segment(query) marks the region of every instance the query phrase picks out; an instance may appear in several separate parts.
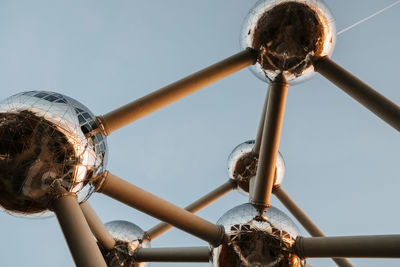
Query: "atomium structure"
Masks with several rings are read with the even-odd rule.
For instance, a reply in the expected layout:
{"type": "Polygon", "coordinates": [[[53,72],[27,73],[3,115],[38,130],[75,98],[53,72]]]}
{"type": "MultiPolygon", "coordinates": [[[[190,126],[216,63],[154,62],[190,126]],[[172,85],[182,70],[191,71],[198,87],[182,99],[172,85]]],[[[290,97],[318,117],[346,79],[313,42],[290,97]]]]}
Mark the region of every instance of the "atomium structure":
{"type": "Polygon", "coordinates": [[[256,266],[305,267],[307,258],[331,258],[339,266],[353,266],[347,257],[400,258],[400,235],[379,235],[327,237],[297,205],[281,187],[285,171],[283,156],[278,152],[286,101],[289,86],[309,79],[316,73],[321,74],[395,129],[400,131],[400,108],[330,59],[336,40],[336,32],[333,17],[323,2],[314,0],[262,0],[257,2],[244,21],[241,36],[242,51],[202,70],[101,116],[95,116],[86,106],[69,97],[52,91],[27,91],[12,96],[0,102],[0,206],[2,210],[15,216],[34,217],[56,215],[76,265],[80,267],[111,266],[147,266],[147,262],[210,262],[213,266],[226,267],[256,266]],[[228,181],[186,207],[181,208],[150,193],[118,177],[106,168],[108,155],[107,136],[119,129],[209,85],[248,66],[254,74],[269,85],[256,137],[237,146],[228,158],[228,181]],[[163,222],[146,231],[132,223],[120,220],[102,224],[88,201],[93,193],[103,194],[156,218],[163,222]],[[214,223],[193,214],[235,188],[248,195],[248,202],[230,209],[214,223]],[[150,242],[171,228],[175,227],[209,243],[207,247],[151,247],[150,242]],[[302,236],[295,223],[283,212],[271,205],[271,195],[276,196],[312,237],[302,236]]]}

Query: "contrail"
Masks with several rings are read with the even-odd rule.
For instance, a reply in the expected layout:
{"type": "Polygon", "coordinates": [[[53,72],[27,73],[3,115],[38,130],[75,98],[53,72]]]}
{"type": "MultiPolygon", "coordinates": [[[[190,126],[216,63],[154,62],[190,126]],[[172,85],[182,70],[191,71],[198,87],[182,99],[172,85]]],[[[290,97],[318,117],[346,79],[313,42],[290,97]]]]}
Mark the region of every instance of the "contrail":
{"type": "Polygon", "coordinates": [[[384,8],[369,16],[347,27],[338,32],[337,35],[339,35],[366,21],[378,15],[395,6],[400,3],[400,0],[397,1],[384,8]]]}

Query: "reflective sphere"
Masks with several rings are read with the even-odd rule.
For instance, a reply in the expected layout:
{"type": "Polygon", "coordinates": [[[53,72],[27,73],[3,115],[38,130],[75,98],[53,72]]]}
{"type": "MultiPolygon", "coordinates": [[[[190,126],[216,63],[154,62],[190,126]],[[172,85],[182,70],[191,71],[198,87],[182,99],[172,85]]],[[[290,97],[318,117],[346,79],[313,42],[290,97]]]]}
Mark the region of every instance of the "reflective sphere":
{"type": "Polygon", "coordinates": [[[254,49],[258,54],[257,63],[251,67],[252,72],[258,77],[266,82],[274,79],[281,72],[289,83],[294,83],[302,81],[312,76],[314,69],[311,60],[313,57],[330,56],[334,47],[336,36],[335,26],[333,17],[328,9],[322,1],[314,0],[259,0],[246,17],[242,30],[241,37],[241,44],[243,49],[250,47],[254,49]]]}
{"type": "Polygon", "coordinates": [[[99,245],[100,249],[106,262],[107,266],[112,267],[143,267],[149,265],[146,263],[141,263],[135,262],[133,255],[134,255],[134,251],[138,248],[150,248],[150,243],[146,240],[144,231],[136,225],[132,223],[125,221],[117,220],[119,221],[113,221],[105,224],[107,229],[116,241],[116,246],[111,250],[107,250],[101,247],[100,243],[99,245]]]}
{"type": "MultiPolygon", "coordinates": [[[[250,179],[256,176],[256,174],[258,163],[258,155],[253,152],[253,150],[255,143],[254,139],[243,143],[237,146],[231,153],[228,158],[228,172],[229,178],[237,182],[239,190],[245,193],[249,193],[249,183],[250,179]]],[[[285,171],[285,164],[282,156],[280,152],[279,152],[277,157],[276,164],[275,178],[274,185],[279,185],[282,183],[285,171]]]]}
{"type": "Polygon", "coordinates": [[[281,211],[273,207],[270,208],[261,215],[259,211],[252,204],[246,203],[232,209],[227,212],[218,220],[217,224],[223,225],[227,234],[229,237],[229,241],[213,249],[213,266],[218,267],[241,267],[245,266],[270,267],[274,266],[279,267],[296,267],[305,266],[305,261],[300,260],[298,256],[292,253],[291,250],[296,238],[299,234],[299,230],[289,217],[281,211]]]}
{"type": "Polygon", "coordinates": [[[49,205],[54,197],[54,185],[60,185],[68,192],[76,193],[80,202],[86,200],[94,190],[94,182],[101,178],[104,172],[107,155],[107,148],[106,137],[102,134],[96,121],[96,116],[80,103],[73,99],[57,93],[42,91],[30,91],[11,96],[0,103],[0,208],[13,215],[36,216],[49,213],[49,205]]]}

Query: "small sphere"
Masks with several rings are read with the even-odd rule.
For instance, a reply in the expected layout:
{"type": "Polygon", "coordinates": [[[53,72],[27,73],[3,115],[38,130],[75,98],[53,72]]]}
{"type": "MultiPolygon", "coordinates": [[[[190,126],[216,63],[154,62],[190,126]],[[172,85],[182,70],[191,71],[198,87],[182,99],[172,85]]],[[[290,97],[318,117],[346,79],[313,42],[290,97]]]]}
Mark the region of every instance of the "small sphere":
{"type": "Polygon", "coordinates": [[[304,261],[290,251],[297,237],[300,233],[297,227],[289,217],[277,208],[271,207],[261,214],[259,210],[250,203],[245,203],[232,209],[227,212],[218,220],[217,224],[223,225],[228,236],[229,240],[217,247],[212,249],[213,256],[212,263],[216,267],[264,266],[299,267],[306,266],[304,261]]]}
{"type": "Polygon", "coordinates": [[[38,216],[51,214],[48,207],[55,196],[55,186],[61,185],[65,190],[76,194],[80,202],[86,200],[94,190],[94,183],[104,176],[107,154],[107,148],[106,137],[102,134],[94,114],[83,105],[72,98],[57,93],[44,91],[30,91],[11,96],[0,103],[0,208],[13,215],[26,216],[38,216]]]}
{"type": "Polygon", "coordinates": [[[116,221],[109,222],[105,224],[107,229],[116,242],[115,247],[111,250],[106,250],[99,244],[100,249],[106,262],[107,266],[112,267],[144,267],[149,265],[146,263],[135,262],[134,257],[134,251],[138,248],[150,248],[150,242],[146,240],[144,231],[136,225],[126,221],[118,220],[116,221]]]}
{"type": "Polygon", "coordinates": [[[255,50],[258,54],[257,63],[251,67],[252,72],[259,78],[264,81],[272,81],[279,73],[283,73],[286,81],[293,84],[308,79],[314,72],[312,61],[312,57],[330,56],[333,50],[335,44],[336,34],[335,26],[333,17],[329,10],[322,1],[314,0],[260,0],[255,5],[246,18],[242,29],[241,38],[241,45],[243,49],[249,47],[255,50]]]}
{"type": "MultiPolygon", "coordinates": [[[[237,146],[231,153],[228,158],[228,172],[229,178],[237,182],[239,190],[245,193],[249,193],[249,181],[256,176],[256,174],[258,163],[258,156],[253,150],[255,143],[254,139],[243,143],[237,146]]],[[[279,185],[282,183],[285,171],[285,165],[284,160],[280,152],[278,152],[276,163],[276,167],[274,185],[279,185]]]]}

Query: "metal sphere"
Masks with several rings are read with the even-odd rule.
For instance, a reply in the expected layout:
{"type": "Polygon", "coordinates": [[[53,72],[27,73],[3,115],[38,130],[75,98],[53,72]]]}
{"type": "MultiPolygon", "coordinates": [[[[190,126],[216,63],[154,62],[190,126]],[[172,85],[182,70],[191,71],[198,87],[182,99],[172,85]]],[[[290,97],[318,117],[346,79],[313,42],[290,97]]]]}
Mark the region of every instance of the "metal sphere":
{"type": "Polygon", "coordinates": [[[212,262],[214,267],[231,267],[254,266],[260,267],[264,266],[295,267],[305,266],[305,261],[300,260],[298,256],[292,253],[291,250],[296,238],[299,234],[299,230],[289,217],[277,208],[271,207],[261,214],[259,210],[251,204],[245,203],[232,209],[227,212],[218,220],[217,224],[223,225],[226,233],[230,240],[213,249],[213,258],[212,262]]]}
{"type": "Polygon", "coordinates": [[[61,185],[64,191],[75,193],[80,201],[86,200],[94,190],[94,182],[101,178],[105,170],[107,151],[106,137],[101,133],[94,114],[88,110],[85,106],[73,99],[57,93],[44,91],[28,91],[9,97],[0,103],[0,208],[13,215],[30,216],[37,216],[49,214],[49,205],[55,196],[53,188],[57,185],[61,185]]]}
{"type": "Polygon", "coordinates": [[[135,262],[134,255],[134,251],[138,248],[150,248],[150,242],[146,240],[145,233],[141,228],[134,224],[126,221],[118,220],[116,221],[109,222],[105,224],[107,229],[113,237],[116,242],[115,247],[111,250],[107,250],[101,247],[100,243],[99,246],[106,262],[107,266],[112,267],[144,267],[149,265],[146,263],[135,262]]]}
{"type": "MultiPolygon", "coordinates": [[[[228,158],[228,174],[229,178],[237,182],[239,190],[247,194],[249,193],[249,181],[256,176],[256,174],[258,163],[258,156],[253,150],[255,143],[254,139],[243,143],[237,146],[231,153],[228,158]]],[[[279,151],[276,161],[276,167],[274,185],[279,185],[282,183],[285,171],[285,166],[284,159],[279,151]]]]}
{"type": "Polygon", "coordinates": [[[314,0],[260,0],[255,5],[246,18],[242,29],[241,38],[241,44],[243,49],[249,47],[255,50],[258,54],[257,63],[251,67],[252,72],[259,78],[264,81],[271,81],[281,72],[288,82],[293,84],[310,78],[314,72],[312,61],[312,57],[330,56],[335,45],[336,33],[333,16],[322,1],[314,0]]]}

